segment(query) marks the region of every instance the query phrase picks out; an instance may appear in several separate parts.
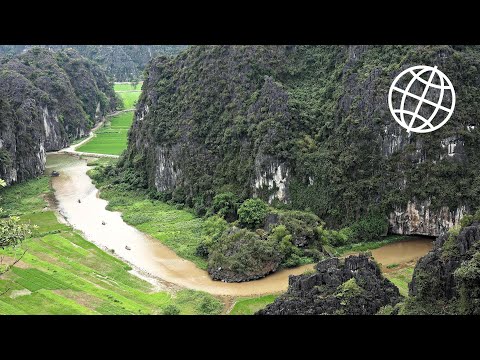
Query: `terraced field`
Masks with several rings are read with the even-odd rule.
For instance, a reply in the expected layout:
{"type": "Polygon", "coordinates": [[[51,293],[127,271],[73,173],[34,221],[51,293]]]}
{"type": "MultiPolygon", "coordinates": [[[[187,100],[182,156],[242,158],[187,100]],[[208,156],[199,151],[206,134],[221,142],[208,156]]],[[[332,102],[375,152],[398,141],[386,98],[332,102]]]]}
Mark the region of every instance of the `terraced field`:
{"type": "Polygon", "coordinates": [[[195,314],[215,314],[221,312],[223,305],[220,301],[207,293],[189,290],[171,291],[160,291],[149,283],[130,273],[130,266],[87,241],[69,226],[59,223],[53,211],[47,209],[43,197],[50,193],[49,178],[44,177],[2,190],[0,194],[3,198],[2,205],[7,213],[20,215],[22,220],[39,226],[32,238],[26,240],[20,250],[0,250],[0,254],[6,263],[26,249],[28,250],[20,262],[10,271],[0,277],[0,294],[7,292],[0,297],[0,314],[195,314]]]}

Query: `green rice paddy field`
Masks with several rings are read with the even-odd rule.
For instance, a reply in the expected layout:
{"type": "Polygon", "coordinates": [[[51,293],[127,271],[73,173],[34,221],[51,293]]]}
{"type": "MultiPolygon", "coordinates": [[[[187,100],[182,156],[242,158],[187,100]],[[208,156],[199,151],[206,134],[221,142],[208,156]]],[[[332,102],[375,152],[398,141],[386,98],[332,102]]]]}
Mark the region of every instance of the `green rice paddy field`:
{"type": "Polygon", "coordinates": [[[125,112],[110,118],[105,124],[105,126],[97,130],[93,139],[76,149],[77,151],[84,152],[106,154],[119,155],[127,148],[127,135],[133,121],[133,111],[129,112],[125,112]]]}
{"type": "Polygon", "coordinates": [[[43,196],[51,193],[48,177],[41,177],[0,191],[0,195],[3,199],[2,206],[7,213],[19,215],[23,221],[39,226],[32,237],[26,240],[20,250],[0,250],[0,255],[6,263],[27,248],[26,255],[8,272],[0,277],[0,314],[188,314],[216,314],[222,311],[223,305],[220,301],[207,293],[189,290],[182,290],[175,293],[155,290],[151,284],[129,273],[130,268],[127,264],[108,254],[86,240],[69,226],[59,223],[53,211],[47,209],[43,196]]]}
{"type": "Polygon", "coordinates": [[[122,110],[133,109],[134,109],[139,97],[141,93],[140,91],[134,91],[130,92],[118,92],[117,94],[119,95],[123,102],[123,106],[122,110]]]}
{"type": "Polygon", "coordinates": [[[114,86],[114,91],[132,91],[136,90],[140,91],[142,86],[143,82],[139,82],[134,88],[132,83],[115,83],[114,86]]]}

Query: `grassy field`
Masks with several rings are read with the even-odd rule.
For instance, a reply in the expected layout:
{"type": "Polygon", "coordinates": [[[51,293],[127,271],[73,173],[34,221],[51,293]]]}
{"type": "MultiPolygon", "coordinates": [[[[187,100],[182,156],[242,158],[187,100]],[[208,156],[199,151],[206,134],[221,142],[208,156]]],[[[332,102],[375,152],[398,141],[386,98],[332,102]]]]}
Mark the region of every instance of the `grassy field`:
{"type": "Polygon", "coordinates": [[[123,109],[134,109],[139,97],[141,93],[141,91],[134,91],[130,92],[119,92],[118,94],[122,100],[123,102],[123,109]]]}
{"type": "Polygon", "coordinates": [[[84,152],[106,154],[119,155],[127,148],[127,135],[133,120],[133,111],[129,112],[125,112],[110,118],[108,122],[104,126],[97,130],[93,139],[76,149],[77,151],[84,152]]]}
{"type": "MultiPolygon", "coordinates": [[[[119,185],[116,185],[101,181],[97,181],[96,185],[100,190],[100,197],[109,201],[107,209],[121,212],[125,222],[135,227],[139,230],[154,237],[173,250],[180,256],[193,262],[199,267],[203,269],[207,269],[207,264],[206,260],[196,255],[196,249],[200,243],[204,229],[204,220],[193,214],[193,212],[182,209],[178,209],[174,206],[161,201],[148,199],[145,194],[140,191],[132,191],[120,189],[119,185]]],[[[89,173],[90,175],[97,170],[93,169],[89,173]]]]}
{"type": "Polygon", "coordinates": [[[410,262],[412,263],[403,264],[391,269],[386,269],[384,272],[384,276],[390,280],[394,284],[399,288],[401,295],[406,296],[408,295],[408,284],[411,282],[415,266],[415,262],[410,262]]]}
{"type": "MultiPolygon", "coordinates": [[[[0,194],[3,198],[2,205],[6,213],[19,215],[23,221],[39,226],[34,235],[25,241],[22,247],[28,249],[22,260],[10,271],[0,277],[0,293],[9,290],[0,299],[0,314],[160,314],[164,313],[199,314],[216,314],[221,312],[223,305],[219,300],[203,292],[182,290],[174,294],[166,291],[155,291],[149,283],[129,273],[130,267],[126,264],[96,247],[71,228],[58,222],[54,213],[47,209],[43,196],[50,193],[49,178],[44,177],[2,190],[0,194]]],[[[0,254],[8,261],[15,255],[13,250],[0,250],[0,254]]]]}
{"type": "Polygon", "coordinates": [[[140,91],[142,87],[143,82],[141,82],[137,84],[136,87],[133,87],[132,84],[128,83],[114,83],[114,91],[132,91],[136,90],[140,91]]]}
{"type": "Polygon", "coordinates": [[[258,297],[250,298],[239,298],[230,312],[229,315],[252,315],[259,310],[264,308],[266,306],[271,303],[276,299],[277,295],[266,295],[258,297]]]}

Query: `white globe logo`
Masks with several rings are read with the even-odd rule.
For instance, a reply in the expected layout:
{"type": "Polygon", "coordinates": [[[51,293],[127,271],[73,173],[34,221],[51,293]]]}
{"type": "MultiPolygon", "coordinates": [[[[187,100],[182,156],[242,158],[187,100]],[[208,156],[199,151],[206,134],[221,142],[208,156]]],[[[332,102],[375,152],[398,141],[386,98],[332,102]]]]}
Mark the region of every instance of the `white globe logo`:
{"type": "Polygon", "coordinates": [[[453,113],[455,106],[455,90],[449,78],[441,71],[436,67],[426,66],[413,66],[400,73],[393,82],[390,88],[388,97],[389,107],[394,118],[407,132],[426,133],[434,131],[440,128],[449,120],[453,113]]]}

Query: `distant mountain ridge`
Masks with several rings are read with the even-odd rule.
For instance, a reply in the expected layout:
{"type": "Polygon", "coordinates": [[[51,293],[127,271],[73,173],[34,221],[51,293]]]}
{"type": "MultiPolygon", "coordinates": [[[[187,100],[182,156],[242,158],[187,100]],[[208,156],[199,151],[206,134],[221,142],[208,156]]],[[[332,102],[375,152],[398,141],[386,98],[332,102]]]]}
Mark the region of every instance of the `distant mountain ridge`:
{"type": "MultiPolygon", "coordinates": [[[[39,45],[55,50],[60,50],[70,48],[77,50],[79,54],[89,59],[94,61],[100,65],[112,81],[124,82],[129,81],[138,80],[142,77],[143,71],[148,62],[153,58],[160,55],[172,56],[177,54],[187,47],[184,45],[39,45]]],[[[33,47],[33,45],[0,45],[0,56],[10,56],[18,54],[33,47]]]]}

